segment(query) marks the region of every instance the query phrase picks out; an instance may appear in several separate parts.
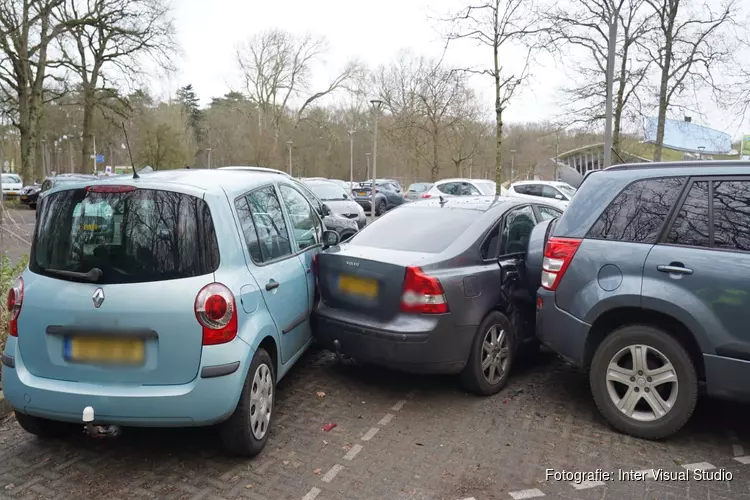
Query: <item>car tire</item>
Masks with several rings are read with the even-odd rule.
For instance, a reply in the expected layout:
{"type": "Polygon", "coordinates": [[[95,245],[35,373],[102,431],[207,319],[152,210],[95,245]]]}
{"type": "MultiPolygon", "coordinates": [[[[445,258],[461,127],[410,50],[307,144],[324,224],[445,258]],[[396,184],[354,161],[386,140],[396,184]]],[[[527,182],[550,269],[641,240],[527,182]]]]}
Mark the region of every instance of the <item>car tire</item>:
{"type": "Polygon", "coordinates": [[[382,215],[386,212],[387,208],[387,205],[385,201],[381,199],[381,200],[376,203],[376,208],[375,212],[376,216],[378,216],[382,215]]]}
{"type": "Polygon", "coordinates": [[[37,205],[35,203],[33,204],[29,204],[29,208],[32,210],[36,210],[37,209],[37,205]]]}
{"type": "Polygon", "coordinates": [[[505,315],[493,310],[481,323],[475,336],[467,364],[461,375],[462,386],[468,391],[481,396],[490,396],[498,393],[506,386],[516,353],[516,339],[511,323],[505,315]],[[487,357],[496,357],[496,362],[486,369],[481,368],[487,357]],[[488,353],[485,348],[486,341],[491,344],[492,351],[488,353]],[[502,374],[497,373],[498,369],[502,369],[502,374]],[[489,367],[494,367],[492,372],[489,367]]]}
{"type": "MultiPolygon", "coordinates": [[[[610,425],[618,431],[636,437],[655,440],[665,438],[679,431],[691,417],[697,403],[698,389],[697,373],[689,354],[678,341],[661,329],[646,325],[631,325],[620,328],[609,334],[596,350],[592,360],[589,376],[592,394],[597,407],[610,425]],[[675,379],[674,383],[668,381],[655,385],[649,373],[667,368],[667,362],[671,367],[668,374],[675,379]],[[658,415],[649,401],[658,406],[660,412],[664,410],[665,395],[669,406],[663,415],[658,415]],[[632,408],[619,409],[618,405],[626,405],[635,399],[632,408]],[[645,358],[638,366],[633,361],[636,356],[645,358]],[[637,416],[627,416],[626,411],[638,412],[637,416]],[[625,368],[619,363],[625,358],[625,368]],[[609,378],[619,378],[610,383],[609,378]],[[677,390],[673,397],[671,390],[677,390]],[[626,363],[629,355],[631,362],[626,363]],[[643,370],[637,369],[645,365],[643,370]]],[[[666,372],[661,374],[661,379],[666,380],[666,372]]]]}
{"type": "Polygon", "coordinates": [[[251,363],[241,394],[237,407],[228,420],[220,424],[220,435],[225,449],[235,455],[251,458],[257,456],[263,449],[268,439],[269,431],[274,417],[275,385],[276,377],[272,360],[264,348],[259,348],[256,352],[251,363]],[[270,389],[270,397],[259,408],[257,403],[252,401],[254,389],[260,394],[270,389]],[[266,381],[271,387],[262,387],[260,383],[266,381]],[[266,411],[268,415],[267,419],[261,417],[266,411]],[[262,431],[260,437],[258,431],[262,431]]]}
{"type": "Polygon", "coordinates": [[[63,437],[72,433],[76,426],[65,422],[56,421],[29,415],[15,410],[15,417],[22,429],[41,438],[47,439],[63,437]]]}

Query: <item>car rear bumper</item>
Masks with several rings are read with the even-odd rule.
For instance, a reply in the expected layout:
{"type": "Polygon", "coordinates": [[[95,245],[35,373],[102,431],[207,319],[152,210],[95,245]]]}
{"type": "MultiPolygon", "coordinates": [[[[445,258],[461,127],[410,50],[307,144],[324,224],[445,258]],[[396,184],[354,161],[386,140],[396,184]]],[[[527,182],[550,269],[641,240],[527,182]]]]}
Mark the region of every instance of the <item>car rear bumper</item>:
{"type": "Polygon", "coordinates": [[[585,347],[588,333],[591,326],[558,307],[555,302],[555,293],[541,288],[537,291],[536,334],[541,343],[547,346],[568,361],[577,366],[583,366],[585,362],[585,347]],[[539,308],[539,299],[541,299],[542,304],[539,308]]]}
{"type": "Polygon", "coordinates": [[[371,200],[369,199],[355,199],[354,201],[360,205],[364,210],[369,210],[371,206],[371,200]]]}
{"type": "Polygon", "coordinates": [[[466,364],[476,330],[475,326],[458,327],[453,324],[449,315],[436,318],[424,318],[423,327],[406,332],[403,328],[396,328],[393,324],[376,326],[357,321],[350,314],[322,305],[312,316],[313,333],[321,346],[335,352],[334,341],[338,340],[341,346],[340,352],[360,361],[412,373],[453,374],[461,372],[466,364]]]}
{"type": "Polygon", "coordinates": [[[146,385],[82,383],[44,378],[33,375],[25,368],[22,357],[18,351],[16,339],[10,338],[5,352],[6,356],[12,358],[14,367],[3,366],[3,388],[6,398],[15,410],[34,416],[55,420],[80,423],[84,407],[94,407],[96,423],[151,427],[173,427],[211,425],[229,417],[236,407],[252,355],[251,347],[239,338],[227,344],[203,347],[201,366],[195,379],[188,384],[152,386],[146,385]]]}
{"type": "Polygon", "coordinates": [[[706,386],[706,390],[709,395],[720,398],[746,402],[750,401],[750,386],[746,383],[750,376],[750,361],[709,354],[703,354],[703,358],[705,370],[706,386]]]}

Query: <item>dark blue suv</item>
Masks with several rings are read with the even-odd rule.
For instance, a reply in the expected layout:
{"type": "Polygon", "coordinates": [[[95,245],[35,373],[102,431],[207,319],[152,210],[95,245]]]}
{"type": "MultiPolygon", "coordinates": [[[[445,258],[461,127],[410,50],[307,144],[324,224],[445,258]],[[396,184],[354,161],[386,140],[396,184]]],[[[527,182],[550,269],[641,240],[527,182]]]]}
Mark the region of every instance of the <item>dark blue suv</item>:
{"type": "Polygon", "coordinates": [[[560,219],[538,225],[532,234],[529,261],[542,260],[541,284],[537,296],[537,334],[541,341],[575,365],[588,368],[593,396],[600,411],[613,427],[628,434],[649,439],[663,438],[679,430],[689,419],[695,407],[700,385],[709,395],[738,400],[750,399],[750,255],[750,161],[618,165],[589,175],[560,219]]]}

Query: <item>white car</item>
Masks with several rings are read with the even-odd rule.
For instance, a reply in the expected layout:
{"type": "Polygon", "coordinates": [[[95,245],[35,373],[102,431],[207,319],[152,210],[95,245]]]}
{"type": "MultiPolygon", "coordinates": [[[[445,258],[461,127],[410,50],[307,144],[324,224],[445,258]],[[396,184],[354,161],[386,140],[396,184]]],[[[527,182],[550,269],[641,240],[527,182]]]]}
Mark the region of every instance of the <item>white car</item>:
{"type": "Polygon", "coordinates": [[[23,189],[23,185],[21,177],[16,174],[10,173],[1,173],[2,193],[3,197],[14,197],[19,195],[23,189]]]}
{"type": "Polygon", "coordinates": [[[515,197],[537,199],[542,198],[549,202],[557,201],[557,204],[565,208],[576,193],[576,189],[564,182],[554,181],[522,181],[511,184],[505,194],[511,197],[515,197]]]}
{"type": "Polygon", "coordinates": [[[428,191],[421,194],[421,199],[434,198],[440,196],[444,197],[463,196],[492,196],[496,194],[497,190],[497,186],[495,182],[491,180],[471,179],[459,178],[441,180],[434,183],[428,191]]]}

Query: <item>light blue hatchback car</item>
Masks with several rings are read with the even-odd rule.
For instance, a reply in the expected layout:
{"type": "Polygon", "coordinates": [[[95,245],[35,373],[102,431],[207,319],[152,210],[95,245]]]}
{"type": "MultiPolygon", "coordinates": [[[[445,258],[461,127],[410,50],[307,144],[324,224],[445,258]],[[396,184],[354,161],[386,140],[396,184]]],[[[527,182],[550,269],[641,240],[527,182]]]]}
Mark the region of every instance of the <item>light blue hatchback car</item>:
{"type": "Polygon", "coordinates": [[[218,424],[226,449],[250,457],[263,449],[274,416],[274,387],[311,343],[310,315],[316,299],[315,256],[325,247],[338,244],[339,234],[328,230],[294,181],[272,172],[247,173],[215,170],[181,170],[143,174],[138,178],[119,178],[55,187],[40,204],[29,266],[9,294],[10,336],[2,356],[4,390],[22,428],[41,437],[58,435],[72,423],[86,422],[89,433],[117,434],[120,426],[198,426],[218,424]]]}

